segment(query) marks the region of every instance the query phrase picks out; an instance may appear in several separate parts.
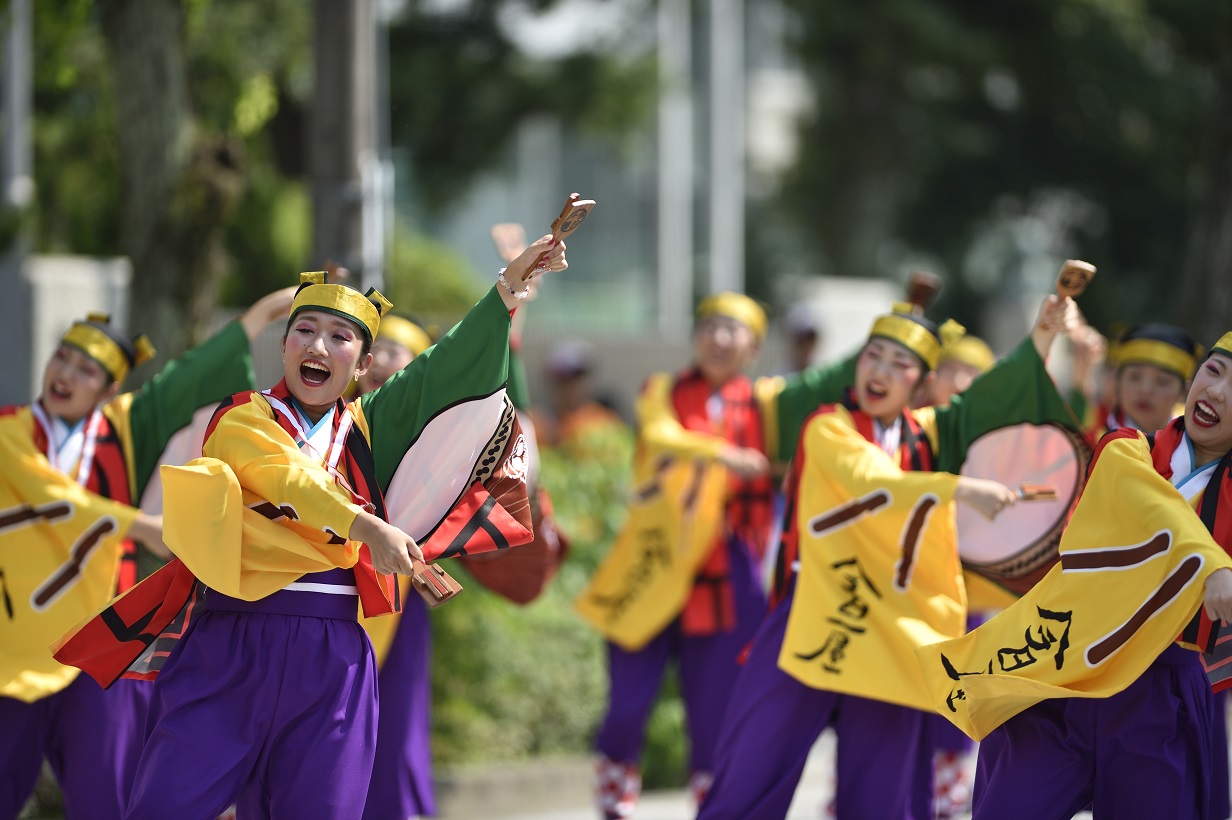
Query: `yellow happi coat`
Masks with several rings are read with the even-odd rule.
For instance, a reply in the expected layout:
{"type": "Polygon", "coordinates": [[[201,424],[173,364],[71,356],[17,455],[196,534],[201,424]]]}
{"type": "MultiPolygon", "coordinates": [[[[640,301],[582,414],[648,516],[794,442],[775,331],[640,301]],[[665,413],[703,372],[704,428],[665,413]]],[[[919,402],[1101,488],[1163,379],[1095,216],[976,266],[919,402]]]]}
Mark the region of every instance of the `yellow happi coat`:
{"type": "Polygon", "coordinates": [[[115,588],[119,545],[140,511],[87,490],[69,476],[55,469],[34,443],[34,418],[28,407],[0,420],[0,461],[5,465],[0,480],[0,589],[4,610],[0,615],[0,633],[5,641],[0,656],[0,695],[31,702],[66,687],[78,670],[56,663],[47,647],[111,596],[115,588]]]}
{"type": "Polygon", "coordinates": [[[1146,440],[1140,433],[1106,440],[1060,545],[1061,561],[1027,594],[979,629],[959,639],[922,648],[917,652],[930,692],[929,705],[978,740],[1010,718],[1044,699],[1063,697],[1106,697],[1126,689],[1180,633],[1201,605],[1206,577],[1218,568],[1232,567],[1232,558],[1216,543],[1188,501],[1155,470],[1146,440]]]}
{"type": "MultiPolygon", "coordinates": [[[[796,515],[800,564],[795,594],[778,665],[805,685],[920,708],[927,706],[914,648],[963,634],[967,602],[957,553],[952,500],[958,477],[947,473],[904,471],[897,462],[859,432],[849,410],[838,405],[811,418],[801,438],[796,515]]],[[[935,416],[931,409],[913,414],[930,440],[936,442],[935,416]]]]}
{"type": "MultiPolygon", "coordinates": [[[[121,394],[97,410],[104,423],[84,485],[54,467],[36,444],[36,423],[32,407],[11,408],[0,414],[0,588],[0,696],[32,702],[61,691],[73,681],[79,670],[56,662],[49,647],[75,625],[98,610],[117,590],[122,542],[139,512],[135,504],[142,500],[164,452],[175,433],[190,424],[196,411],[253,382],[247,335],[235,321],[200,346],[169,363],[137,392],[121,394]]],[[[74,470],[83,470],[84,455],[74,470]]],[[[83,420],[88,432],[93,419],[83,420]]]]}
{"type": "Polygon", "coordinates": [[[684,429],[671,408],[672,376],[658,373],[650,378],[638,402],[641,444],[634,467],[634,483],[629,516],[609,554],[575,604],[581,615],[609,640],[632,652],[642,648],[679,615],[690,595],[697,574],[710,555],[723,526],[729,472],[714,460],[729,443],[721,437],[684,429]]]}
{"type": "Polygon", "coordinates": [[[785,564],[798,554],[799,568],[778,666],[807,686],[928,710],[933,702],[914,656],[917,648],[963,634],[968,603],[954,525],[953,496],[968,446],[989,432],[1021,423],[1076,426],[1029,338],[945,407],[909,411],[922,437],[915,447],[904,444],[905,452],[926,448],[929,458],[915,459],[912,470],[903,470],[901,456],[889,457],[873,440],[872,421],[850,402],[821,409],[805,423],[796,454],[794,490],[789,488],[788,536],[784,540],[785,564]]]}

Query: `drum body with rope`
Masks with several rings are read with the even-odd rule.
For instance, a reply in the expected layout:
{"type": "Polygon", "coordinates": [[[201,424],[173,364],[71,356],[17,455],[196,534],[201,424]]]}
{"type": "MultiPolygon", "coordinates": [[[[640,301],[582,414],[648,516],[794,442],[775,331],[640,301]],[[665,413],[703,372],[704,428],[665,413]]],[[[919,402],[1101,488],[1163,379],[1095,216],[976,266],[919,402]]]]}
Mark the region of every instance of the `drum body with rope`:
{"type": "Polygon", "coordinates": [[[969,448],[961,470],[962,475],[998,481],[1015,491],[1024,486],[1046,487],[1054,491],[1047,499],[1023,500],[1007,508],[990,521],[965,504],[955,505],[959,555],[965,568],[1019,595],[1029,590],[1057,561],[1061,534],[1080,495],[1090,460],[1090,449],[1081,437],[1055,424],[1021,424],[994,430],[977,439],[969,448]]]}

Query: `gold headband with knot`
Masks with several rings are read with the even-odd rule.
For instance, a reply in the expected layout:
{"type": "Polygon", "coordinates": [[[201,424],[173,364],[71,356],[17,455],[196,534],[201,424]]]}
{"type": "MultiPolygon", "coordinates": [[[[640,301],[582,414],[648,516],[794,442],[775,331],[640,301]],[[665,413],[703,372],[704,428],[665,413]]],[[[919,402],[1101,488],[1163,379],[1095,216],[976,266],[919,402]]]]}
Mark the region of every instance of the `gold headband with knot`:
{"type": "Polygon", "coordinates": [[[983,340],[969,334],[963,336],[953,343],[943,346],[939,358],[939,364],[952,361],[968,365],[983,373],[992,367],[996,360],[995,354],[983,340]]]}
{"type": "Polygon", "coordinates": [[[937,365],[942,347],[953,344],[965,334],[965,329],[961,324],[949,319],[938,328],[939,339],[929,329],[912,318],[913,306],[907,303],[896,303],[891,314],[880,316],[874,321],[869,337],[882,337],[902,345],[920,358],[929,370],[934,370],[937,365]]]}
{"type": "Polygon", "coordinates": [[[392,315],[387,315],[382,318],[377,338],[390,340],[406,348],[414,356],[418,356],[434,344],[429,334],[417,324],[401,317],[392,315]]]}
{"type": "Polygon", "coordinates": [[[1115,362],[1118,367],[1136,363],[1148,364],[1179,376],[1184,381],[1188,381],[1194,373],[1201,350],[1188,352],[1172,344],[1155,339],[1143,338],[1136,338],[1117,344],[1115,362]]]}
{"type": "Polygon", "coordinates": [[[157,353],[146,335],[140,335],[133,340],[135,355],[131,356],[119,342],[98,325],[110,325],[110,314],[90,312],[84,321],[74,323],[61,339],[61,343],[75,347],[99,363],[115,382],[122,383],[132,368],[152,360],[157,353]]]}
{"type": "Polygon", "coordinates": [[[363,328],[369,342],[375,339],[381,322],[381,317],[391,309],[393,305],[381,294],[371,287],[365,295],[352,288],[336,284],[327,284],[327,274],[323,271],[300,273],[301,285],[294,298],[291,311],[291,318],[304,309],[322,310],[356,322],[363,328]]]}
{"type": "Polygon", "coordinates": [[[728,290],[710,295],[701,301],[697,309],[697,318],[702,319],[716,315],[733,319],[748,327],[760,342],[764,339],[767,326],[767,318],[764,310],[756,301],[745,295],[728,290]]]}

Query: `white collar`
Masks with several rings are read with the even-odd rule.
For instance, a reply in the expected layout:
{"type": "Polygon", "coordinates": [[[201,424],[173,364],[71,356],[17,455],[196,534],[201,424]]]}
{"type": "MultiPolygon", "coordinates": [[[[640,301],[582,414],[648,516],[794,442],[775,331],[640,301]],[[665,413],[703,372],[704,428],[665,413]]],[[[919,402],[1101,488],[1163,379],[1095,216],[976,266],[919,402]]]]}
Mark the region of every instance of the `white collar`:
{"type": "Polygon", "coordinates": [[[53,468],[66,475],[73,476],[78,485],[85,486],[92,469],[98,433],[102,420],[102,413],[96,408],[86,417],[72,425],[57,416],[49,416],[37,401],[31,405],[32,413],[47,435],[48,441],[47,459],[53,468]]]}
{"type": "Polygon", "coordinates": [[[1182,438],[1172,454],[1170,464],[1172,471],[1171,482],[1186,499],[1191,501],[1206,488],[1213,473],[1219,462],[1218,458],[1200,468],[1194,468],[1194,452],[1192,444],[1186,433],[1182,433],[1182,438]]]}
{"type": "Polygon", "coordinates": [[[875,442],[885,452],[892,457],[896,458],[900,447],[902,435],[902,420],[901,416],[888,426],[884,425],[874,418],[874,436],[875,442]]]}

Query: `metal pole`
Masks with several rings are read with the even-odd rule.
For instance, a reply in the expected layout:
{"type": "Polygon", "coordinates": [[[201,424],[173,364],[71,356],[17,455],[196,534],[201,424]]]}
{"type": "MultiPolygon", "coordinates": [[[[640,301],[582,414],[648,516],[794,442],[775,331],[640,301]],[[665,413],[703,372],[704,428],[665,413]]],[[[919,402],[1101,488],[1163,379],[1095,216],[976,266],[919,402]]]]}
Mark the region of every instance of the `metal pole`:
{"type": "Polygon", "coordinates": [[[690,0],[660,0],[658,11],[658,27],[660,78],[659,123],[658,316],[660,330],[664,337],[680,339],[689,335],[693,277],[693,146],[691,84],[691,35],[690,0]]]}
{"type": "Polygon", "coordinates": [[[31,110],[32,64],[32,12],[30,0],[10,0],[10,18],[5,39],[4,72],[4,121],[6,125],[4,146],[3,181],[4,204],[9,207],[22,208],[29,204],[33,197],[34,187],[32,176],[32,148],[29,133],[31,110]]]}
{"type": "MultiPolygon", "coordinates": [[[[0,193],[3,208],[11,212],[27,208],[34,196],[33,155],[30,133],[32,102],[32,0],[10,0],[7,18],[3,22],[3,159],[0,163],[0,193]]],[[[6,378],[0,382],[0,404],[28,403],[39,391],[40,363],[34,362],[33,320],[33,290],[24,270],[30,241],[23,224],[0,258],[0,284],[7,297],[0,302],[0,317],[14,345],[6,355],[6,378]]]]}
{"type": "Polygon", "coordinates": [[[745,197],[744,154],[745,104],[744,95],[743,0],[712,0],[710,7],[710,172],[709,291],[730,290],[740,292],[744,291],[745,197]]]}
{"type": "Polygon", "coordinates": [[[370,264],[379,264],[382,254],[368,252],[366,239],[373,232],[365,227],[379,174],[373,166],[376,149],[374,12],[372,0],[354,0],[344,4],[333,0],[314,0],[315,86],[311,112],[309,161],[313,195],[313,264],[322,264],[331,259],[351,269],[365,286],[373,274],[368,268],[370,264]]]}

